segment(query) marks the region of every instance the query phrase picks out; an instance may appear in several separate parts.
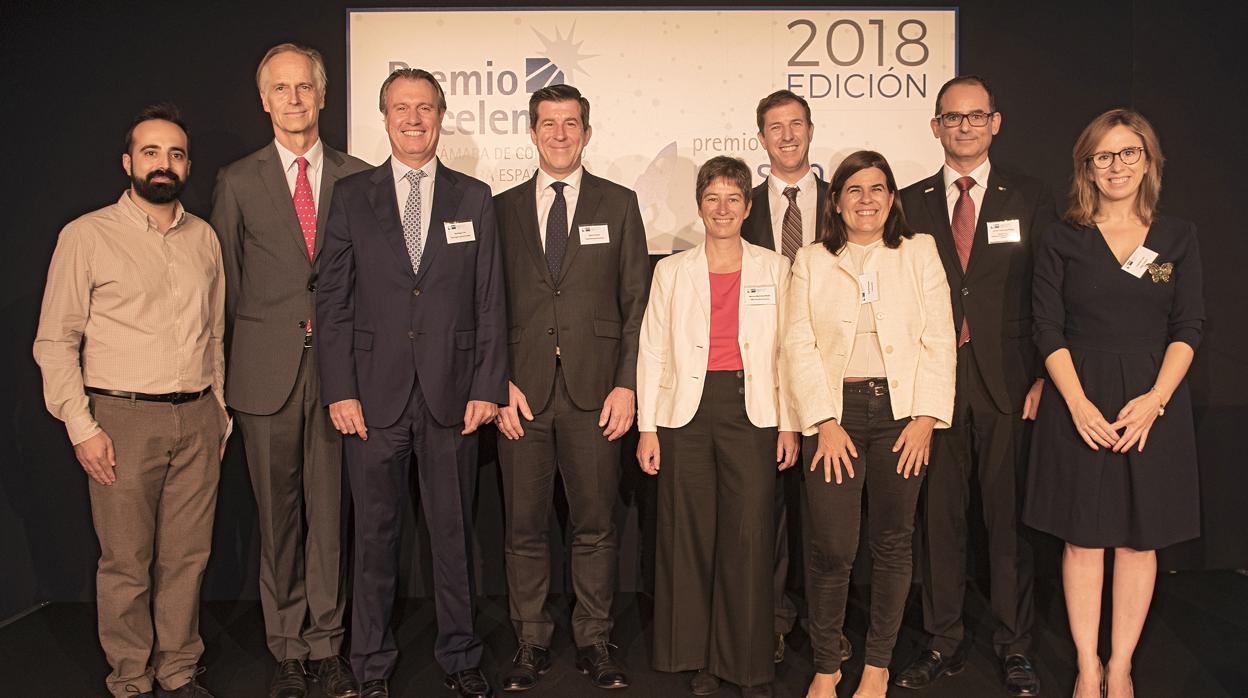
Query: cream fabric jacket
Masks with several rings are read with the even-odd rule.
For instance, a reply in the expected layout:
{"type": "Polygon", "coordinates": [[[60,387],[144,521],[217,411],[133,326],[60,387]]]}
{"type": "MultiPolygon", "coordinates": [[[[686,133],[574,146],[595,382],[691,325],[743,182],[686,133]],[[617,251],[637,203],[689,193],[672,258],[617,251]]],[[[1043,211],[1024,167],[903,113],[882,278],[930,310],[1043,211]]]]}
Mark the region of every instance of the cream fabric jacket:
{"type": "MultiPolygon", "coordinates": [[[[641,332],[637,374],[638,430],[656,432],[658,427],[675,428],[687,425],[699,408],[709,359],[710,287],[707,258],[704,244],[662,259],[656,267],[641,332]]],[[[750,422],[759,427],[778,427],[785,431],[797,431],[796,415],[792,412],[780,376],[780,339],[788,282],[788,261],[780,254],[742,241],[741,297],[739,304],[739,344],[745,375],[745,405],[750,422]],[[750,297],[760,298],[761,302],[750,302],[750,297]]]]}
{"type": "MultiPolygon", "coordinates": [[[[872,304],[889,386],[893,418],[931,416],[937,420],[937,428],[948,428],[952,415],[955,385],[956,343],[949,291],[944,270],[932,236],[917,233],[894,249],[881,246],[868,258],[863,273],[877,271],[880,299],[872,304]]],[[[819,422],[841,418],[843,380],[857,331],[860,293],[858,279],[847,250],[836,256],[819,243],[801,248],[794,261],[789,291],[782,354],[788,368],[787,379],[803,435],[815,435],[819,422]]]]}

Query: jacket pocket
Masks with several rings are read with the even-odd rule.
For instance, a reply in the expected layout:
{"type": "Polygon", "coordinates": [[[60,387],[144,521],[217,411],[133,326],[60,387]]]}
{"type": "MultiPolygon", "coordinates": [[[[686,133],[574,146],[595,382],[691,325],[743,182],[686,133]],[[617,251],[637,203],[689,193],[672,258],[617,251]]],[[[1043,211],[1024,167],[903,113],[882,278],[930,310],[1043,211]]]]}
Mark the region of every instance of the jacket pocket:
{"type": "Polygon", "coordinates": [[[523,334],[524,326],[515,326],[508,329],[508,344],[515,344],[521,341],[523,334]]]}
{"type": "Polygon", "coordinates": [[[455,347],[459,350],[467,350],[475,348],[475,330],[455,331],[455,347]]]}
{"type": "Polygon", "coordinates": [[[354,330],[353,337],[353,347],[360,350],[371,351],[373,344],[373,335],[370,331],[354,330]]]}
{"type": "Polygon", "coordinates": [[[604,320],[594,319],[593,324],[594,334],[599,337],[618,339],[621,337],[621,326],[619,322],[615,322],[604,320]]]}

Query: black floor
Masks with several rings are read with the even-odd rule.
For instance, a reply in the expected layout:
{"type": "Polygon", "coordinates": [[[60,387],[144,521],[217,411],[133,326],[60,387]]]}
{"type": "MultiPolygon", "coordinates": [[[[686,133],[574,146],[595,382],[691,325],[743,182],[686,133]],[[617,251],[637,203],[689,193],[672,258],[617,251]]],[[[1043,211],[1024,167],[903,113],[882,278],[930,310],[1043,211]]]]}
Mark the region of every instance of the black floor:
{"type": "MultiPolygon", "coordinates": [[[[1229,572],[1163,575],[1136,659],[1135,684],[1138,698],[1184,697],[1203,698],[1248,698],[1248,577],[1229,572]]],[[[109,671],[95,636],[95,607],[88,604],[54,604],[0,629],[0,683],[2,695],[86,698],[107,696],[102,681],[109,671]]],[[[526,697],[567,698],[601,695],[607,698],[688,696],[686,675],[662,674],[649,669],[651,604],[644,595],[618,596],[614,639],[631,671],[632,687],[609,695],[595,690],[575,671],[566,620],[566,602],[555,601],[563,621],[555,639],[555,666],[526,697]]],[[[207,647],[201,681],[221,698],[263,698],[272,664],[264,645],[261,613],[257,602],[217,602],[204,604],[200,628],[207,647]]],[[[431,601],[410,600],[400,603],[397,635],[402,655],[391,687],[396,697],[452,696],[441,685],[442,673],[431,657],[436,625],[431,601]]],[[[1057,698],[1069,695],[1074,679],[1073,649],[1068,636],[1060,592],[1050,583],[1038,588],[1034,656],[1043,684],[1042,695],[1057,698]]],[[[1002,695],[982,598],[973,594],[968,604],[974,638],[966,671],[919,693],[893,687],[889,696],[923,698],[958,698],[1002,695]]],[[[515,650],[504,598],[482,599],[477,627],[486,640],[485,668],[493,679],[515,650]]],[[[793,634],[787,660],[778,667],[775,696],[801,698],[812,672],[808,639],[800,629],[793,634]]],[[[893,663],[895,672],[918,650],[920,621],[916,596],[912,600],[893,663]]],[[[856,589],[850,603],[849,632],[856,648],[861,648],[865,621],[862,603],[866,589],[856,589]]],[[[848,664],[840,696],[850,697],[861,669],[860,655],[848,664]]],[[[727,685],[717,694],[726,698],[739,694],[727,685]]]]}

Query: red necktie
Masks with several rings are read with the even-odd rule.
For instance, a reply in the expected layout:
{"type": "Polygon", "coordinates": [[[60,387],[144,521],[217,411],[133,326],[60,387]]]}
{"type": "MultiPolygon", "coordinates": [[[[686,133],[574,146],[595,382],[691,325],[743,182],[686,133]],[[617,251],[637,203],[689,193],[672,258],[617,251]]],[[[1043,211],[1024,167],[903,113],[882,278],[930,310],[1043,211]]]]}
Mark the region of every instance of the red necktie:
{"type": "MultiPolygon", "coordinates": [[[[952,231],[956,249],[963,272],[967,269],[974,237],[976,215],[974,202],[969,192],[975,184],[975,180],[968,176],[964,176],[954,181],[960,192],[953,210],[952,221],[952,231]]],[[[969,325],[964,314],[959,335],[958,344],[959,348],[970,339],[969,325]]]]}
{"type": "Polygon", "coordinates": [[[317,214],[311,186],[307,174],[308,160],[301,156],[297,158],[298,170],[293,198],[297,215],[310,259],[314,256],[317,214]]]}

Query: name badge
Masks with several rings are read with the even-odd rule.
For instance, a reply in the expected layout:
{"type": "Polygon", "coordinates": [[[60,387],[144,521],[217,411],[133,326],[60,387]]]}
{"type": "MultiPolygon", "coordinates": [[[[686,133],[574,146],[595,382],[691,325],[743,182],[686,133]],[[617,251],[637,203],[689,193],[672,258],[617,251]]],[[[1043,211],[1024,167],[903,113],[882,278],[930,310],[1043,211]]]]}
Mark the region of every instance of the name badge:
{"type": "Polygon", "coordinates": [[[1147,248],[1141,245],[1132,254],[1121,268],[1137,278],[1141,277],[1151,263],[1158,257],[1158,253],[1147,248]]]}
{"type": "Polygon", "coordinates": [[[880,292],[878,275],[878,271],[872,271],[865,274],[858,275],[858,279],[860,287],[860,304],[866,304],[879,301],[880,297],[880,292]]]}
{"type": "Polygon", "coordinates": [[[1020,224],[1018,219],[1009,219],[1011,220],[991,221],[987,223],[988,240],[989,244],[1010,243],[1021,242],[1021,237],[1020,224]]]}
{"type": "Polygon", "coordinates": [[[452,222],[448,221],[444,223],[447,244],[455,244],[475,241],[475,229],[472,221],[452,222]]]}
{"type": "Polygon", "coordinates": [[[581,245],[600,244],[605,244],[610,242],[608,225],[582,225],[578,227],[581,245]]]}
{"type": "Polygon", "coordinates": [[[744,286],[744,297],[746,306],[772,306],[776,305],[776,297],[775,286],[771,285],[764,286],[744,286]]]}

